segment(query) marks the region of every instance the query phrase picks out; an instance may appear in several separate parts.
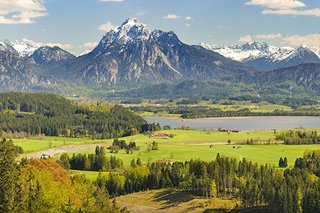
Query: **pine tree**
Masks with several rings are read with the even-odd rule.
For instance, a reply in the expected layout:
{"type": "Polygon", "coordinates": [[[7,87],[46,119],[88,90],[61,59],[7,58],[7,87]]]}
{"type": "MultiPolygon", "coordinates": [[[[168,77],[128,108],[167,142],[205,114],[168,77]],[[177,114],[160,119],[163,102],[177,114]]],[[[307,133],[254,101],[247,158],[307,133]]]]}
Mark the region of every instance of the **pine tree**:
{"type": "Polygon", "coordinates": [[[282,168],[284,164],[283,158],[281,157],[279,161],[279,167],[281,167],[282,168]]]}
{"type": "Polygon", "coordinates": [[[10,212],[13,210],[14,206],[15,188],[15,184],[17,176],[17,165],[15,160],[16,156],[15,146],[13,144],[11,140],[9,140],[3,139],[0,143],[0,212],[10,212]]]}
{"type": "Polygon", "coordinates": [[[142,162],[140,158],[138,158],[136,163],[138,166],[142,166],[142,162]]]}
{"type": "Polygon", "coordinates": [[[287,157],[285,157],[283,161],[283,167],[287,167],[288,166],[287,157]]]}
{"type": "Polygon", "coordinates": [[[134,159],[133,158],[130,164],[130,167],[133,168],[137,167],[136,166],[136,163],[134,159]]]}
{"type": "Polygon", "coordinates": [[[61,155],[60,160],[59,162],[61,166],[62,166],[66,169],[68,170],[70,169],[70,165],[69,160],[70,162],[68,154],[65,153],[61,155]]]}

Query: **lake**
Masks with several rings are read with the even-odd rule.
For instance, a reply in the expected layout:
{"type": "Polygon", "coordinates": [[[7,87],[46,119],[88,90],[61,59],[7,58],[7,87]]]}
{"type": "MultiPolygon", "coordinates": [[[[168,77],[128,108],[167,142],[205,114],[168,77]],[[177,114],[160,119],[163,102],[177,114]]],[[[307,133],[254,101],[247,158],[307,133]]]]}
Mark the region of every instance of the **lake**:
{"type": "Polygon", "coordinates": [[[186,119],[186,120],[164,117],[147,117],[144,119],[151,123],[160,123],[161,126],[168,125],[172,128],[178,128],[184,126],[188,126],[195,129],[216,129],[221,128],[225,129],[242,130],[259,130],[282,129],[288,129],[300,127],[309,128],[320,128],[320,117],[255,117],[215,118],[191,119],[186,119]]]}

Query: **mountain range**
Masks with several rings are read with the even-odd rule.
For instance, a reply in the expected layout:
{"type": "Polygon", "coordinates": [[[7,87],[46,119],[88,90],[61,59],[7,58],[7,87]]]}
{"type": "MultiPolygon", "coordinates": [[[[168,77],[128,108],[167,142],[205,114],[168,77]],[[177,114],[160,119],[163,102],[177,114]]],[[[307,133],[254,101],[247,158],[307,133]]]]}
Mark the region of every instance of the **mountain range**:
{"type": "MultiPolygon", "coordinates": [[[[296,49],[290,48],[277,48],[264,43],[253,42],[243,45],[237,45],[226,47],[217,47],[205,44],[197,45],[188,45],[182,42],[174,32],[166,32],[159,30],[152,30],[136,19],[132,18],[127,20],[117,28],[106,33],[97,46],[91,51],[80,56],[76,56],[58,47],[43,46],[28,40],[0,42],[0,90],[5,91],[47,91],[71,95],[69,89],[79,95],[114,97],[122,95],[134,96],[148,94],[152,96],[152,91],[156,91],[161,93],[160,88],[164,91],[169,87],[173,97],[176,92],[182,96],[186,96],[194,94],[207,94],[216,97],[243,95],[256,96],[258,90],[262,95],[266,88],[272,86],[271,93],[291,94],[303,91],[320,91],[319,80],[320,66],[319,49],[302,46],[296,49]],[[283,87],[288,87],[287,92],[283,93],[283,87]],[[294,75],[289,74],[291,69],[294,75]],[[189,90],[189,94],[183,93],[189,90]],[[136,90],[136,94],[131,93],[136,90]]],[[[312,92],[305,92],[305,94],[315,94],[312,92]]]]}
{"type": "Polygon", "coordinates": [[[269,45],[265,42],[250,42],[242,45],[222,46],[218,46],[201,43],[200,45],[205,48],[211,50],[220,54],[230,59],[242,62],[251,66],[258,70],[267,71],[301,64],[312,63],[320,63],[320,47],[310,47],[303,45],[296,49],[289,47],[277,47],[269,45]]]}

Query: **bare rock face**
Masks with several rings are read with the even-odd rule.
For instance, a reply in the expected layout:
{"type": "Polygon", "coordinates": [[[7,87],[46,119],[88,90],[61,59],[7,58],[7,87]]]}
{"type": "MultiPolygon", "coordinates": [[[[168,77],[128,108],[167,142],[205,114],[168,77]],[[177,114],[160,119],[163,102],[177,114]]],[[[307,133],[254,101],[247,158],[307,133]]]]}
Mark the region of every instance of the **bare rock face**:
{"type": "Polygon", "coordinates": [[[168,82],[172,82],[189,79],[202,79],[213,78],[234,77],[237,72],[246,72],[251,69],[244,64],[227,59],[218,54],[197,46],[190,46],[181,42],[175,33],[158,30],[151,31],[146,25],[141,23],[136,19],[128,19],[122,25],[106,34],[95,49],[86,55],[79,57],[65,66],[65,70],[61,69],[55,72],[66,73],[73,78],[79,79],[87,84],[119,84],[129,82],[135,82],[144,84],[168,82]]]}
{"type": "Polygon", "coordinates": [[[65,62],[76,58],[75,56],[68,52],[58,47],[53,47],[43,46],[45,47],[41,47],[34,51],[34,52],[29,58],[31,61],[32,62],[38,65],[41,65],[50,63],[61,62],[65,62]]]}

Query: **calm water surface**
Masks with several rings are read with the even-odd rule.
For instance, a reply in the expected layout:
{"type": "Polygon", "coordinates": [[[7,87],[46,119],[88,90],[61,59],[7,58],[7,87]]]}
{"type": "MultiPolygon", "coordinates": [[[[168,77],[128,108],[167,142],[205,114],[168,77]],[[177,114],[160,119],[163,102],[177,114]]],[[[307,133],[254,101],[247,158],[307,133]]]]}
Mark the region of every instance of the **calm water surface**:
{"type": "Polygon", "coordinates": [[[145,119],[150,123],[159,123],[162,127],[165,125],[169,125],[173,128],[178,128],[183,126],[187,126],[191,127],[195,129],[215,129],[222,128],[226,129],[243,130],[258,130],[281,129],[287,129],[300,127],[309,128],[320,128],[320,117],[255,117],[227,118],[209,119],[211,118],[199,119],[194,119],[180,120],[172,118],[164,117],[146,117],[145,119]]]}

